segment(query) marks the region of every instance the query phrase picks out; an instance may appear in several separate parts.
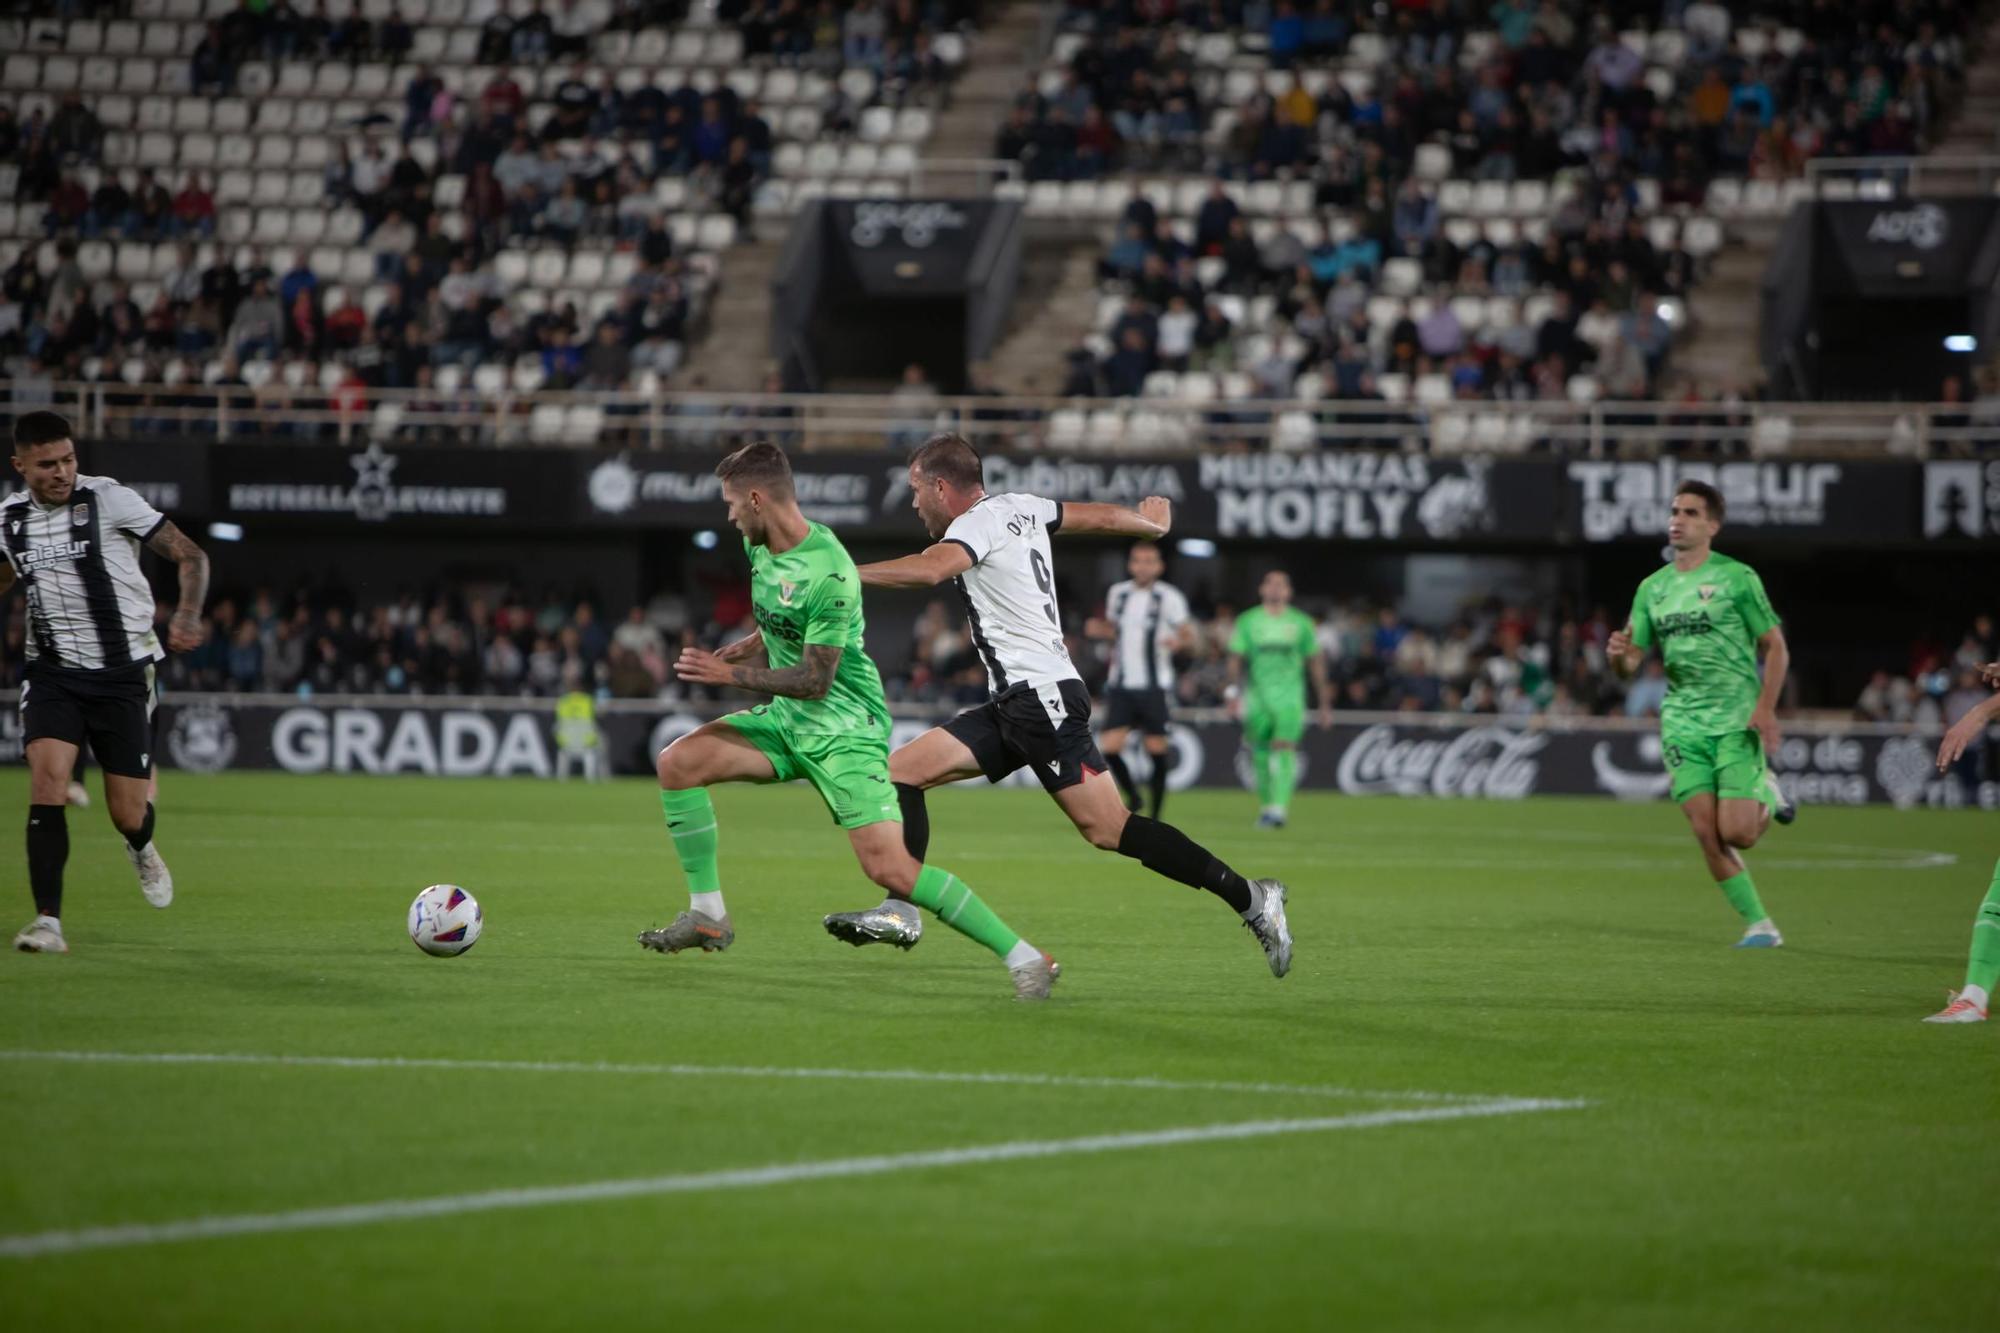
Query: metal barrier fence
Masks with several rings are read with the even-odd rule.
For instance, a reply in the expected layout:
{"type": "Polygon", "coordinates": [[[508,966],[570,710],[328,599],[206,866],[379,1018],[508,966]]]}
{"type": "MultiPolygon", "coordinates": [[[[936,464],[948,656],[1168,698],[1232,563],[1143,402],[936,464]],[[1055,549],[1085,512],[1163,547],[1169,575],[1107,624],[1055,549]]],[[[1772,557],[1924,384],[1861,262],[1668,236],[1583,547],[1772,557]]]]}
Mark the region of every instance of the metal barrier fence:
{"type": "Polygon", "coordinates": [[[327,439],[398,444],[526,444],[663,448],[768,436],[796,448],[852,451],[911,445],[937,430],[959,431],[985,446],[1085,454],[1169,453],[1233,447],[1298,451],[1345,447],[1498,454],[1538,452],[1586,457],[1651,456],[1660,452],[1745,457],[1916,458],[1960,456],[2000,448],[2000,404],[1947,404],[1590,402],[1390,401],[1180,397],[1098,399],[1015,396],[901,397],[895,395],[521,392],[491,382],[452,393],[287,382],[276,377],[259,384],[60,383],[31,404],[16,396],[13,409],[44,405],[68,413],[86,438],[327,439]]]}

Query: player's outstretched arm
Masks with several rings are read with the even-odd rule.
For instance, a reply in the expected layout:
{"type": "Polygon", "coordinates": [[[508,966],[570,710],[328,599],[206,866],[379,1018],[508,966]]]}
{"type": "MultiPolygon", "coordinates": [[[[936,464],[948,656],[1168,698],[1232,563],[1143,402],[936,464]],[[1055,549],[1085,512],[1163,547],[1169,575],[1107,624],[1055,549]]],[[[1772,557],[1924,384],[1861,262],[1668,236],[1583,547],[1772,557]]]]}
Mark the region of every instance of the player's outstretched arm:
{"type": "Polygon", "coordinates": [[[2000,715],[2000,693],[1996,693],[1963,715],[1946,733],[1940,745],[1936,760],[1938,771],[1946,772],[2000,715]]]}
{"type": "Polygon", "coordinates": [[[164,521],[145,543],[149,550],[178,565],[179,597],[177,607],[169,621],[168,646],[171,651],[184,652],[199,647],[206,637],[206,626],[202,618],[209,578],[209,560],[205,553],[171,521],[164,521]]]}
{"type": "Polygon", "coordinates": [[[934,586],[965,572],[974,562],[971,550],[954,539],[935,544],[915,555],[857,566],[863,586],[898,588],[917,588],[934,586]]]}
{"type": "Polygon", "coordinates": [[[717,654],[694,648],[684,649],[675,666],[677,677],[690,682],[735,687],[767,694],[810,700],[822,699],[828,693],[843,652],[839,645],[809,643],[804,646],[801,661],[794,666],[782,668],[733,664],[722,660],[717,654]]]}
{"type": "Polygon", "coordinates": [[[1061,526],[1056,529],[1056,535],[1083,534],[1119,535],[1141,538],[1157,538],[1165,536],[1170,531],[1172,519],[1171,501],[1161,496],[1150,496],[1142,500],[1136,508],[1100,503],[1065,502],[1061,507],[1061,526]]]}

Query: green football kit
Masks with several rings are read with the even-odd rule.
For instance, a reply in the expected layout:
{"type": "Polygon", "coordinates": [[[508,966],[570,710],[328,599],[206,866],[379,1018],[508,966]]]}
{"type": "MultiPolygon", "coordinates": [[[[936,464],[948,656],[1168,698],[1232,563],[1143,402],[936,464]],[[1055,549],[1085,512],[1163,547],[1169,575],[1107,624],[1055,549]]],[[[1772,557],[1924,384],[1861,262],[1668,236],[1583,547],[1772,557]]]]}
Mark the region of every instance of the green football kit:
{"type": "Polygon", "coordinates": [[[1668,564],[1639,584],[1631,612],[1631,638],[1640,649],[1659,648],[1666,666],[1669,689],[1661,709],[1662,756],[1672,777],[1672,799],[1678,804],[1705,790],[1722,799],[1752,799],[1774,806],[1760,736],[1749,726],[1762,686],[1758,665],[1758,641],[1779,622],[1759,577],[1747,564],[1713,551],[1701,565],[1685,573],[1668,564]]]}
{"type": "Polygon", "coordinates": [[[1318,650],[1313,619],[1294,607],[1273,616],[1260,605],[1237,616],[1228,651],[1246,658],[1247,676],[1243,699],[1244,740],[1250,748],[1260,805],[1266,812],[1283,817],[1296,784],[1297,756],[1295,748],[1275,749],[1274,741],[1295,747],[1305,731],[1307,665],[1318,650]]]}
{"type": "MultiPolygon", "coordinates": [[[[1745,563],[1712,551],[1702,564],[1684,573],[1670,563],[1639,584],[1631,612],[1631,639],[1641,649],[1659,648],[1666,666],[1669,689],[1661,708],[1662,757],[1671,776],[1671,798],[1678,804],[1706,791],[1720,800],[1755,799],[1774,812],[1778,803],[1759,736],[1749,725],[1763,686],[1758,667],[1758,640],[1780,622],[1757,574],[1745,563]]],[[[1752,929],[1744,939],[1751,943],[1769,919],[1750,872],[1738,859],[1739,872],[1717,882],[1726,899],[1752,929]]]]}
{"type": "MultiPolygon", "coordinates": [[[[839,825],[848,830],[901,819],[899,799],[888,772],[890,721],[879,673],[865,650],[861,583],[854,563],[837,536],[820,523],[809,523],[806,539],[784,552],[744,542],[752,571],[752,606],[770,668],[796,667],[807,645],[833,645],[843,650],[825,696],[810,700],[784,696],[720,718],[767,757],[779,782],[804,779],[814,787],[839,825]]],[[[716,813],[706,787],[661,789],[662,809],[691,893],[691,909],[710,919],[722,918],[716,813]]],[[[1037,954],[956,875],[930,864],[922,864],[908,901],[937,915],[946,925],[990,949],[1012,968],[1037,954]]]]}

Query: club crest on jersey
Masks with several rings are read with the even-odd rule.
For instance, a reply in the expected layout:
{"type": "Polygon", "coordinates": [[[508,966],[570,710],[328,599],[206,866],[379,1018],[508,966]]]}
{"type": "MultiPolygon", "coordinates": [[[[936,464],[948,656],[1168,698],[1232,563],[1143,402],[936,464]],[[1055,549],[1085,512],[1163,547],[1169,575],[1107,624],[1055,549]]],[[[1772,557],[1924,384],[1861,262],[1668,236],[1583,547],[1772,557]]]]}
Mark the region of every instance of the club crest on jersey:
{"type": "Polygon", "coordinates": [[[1697,592],[1702,601],[1710,601],[1718,590],[1718,586],[1713,584],[1698,585],[1697,592]]]}
{"type": "Polygon", "coordinates": [[[86,503],[75,505],[72,510],[72,525],[79,527],[87,526],[90,520],[90,506],[86,503]]]}
{"type": "Polygon", "coordinates": [[[796,584],[780,580],[779,584],[780,598],[781,605],[789,607],[792,603],[797,588],[796,584]]]}

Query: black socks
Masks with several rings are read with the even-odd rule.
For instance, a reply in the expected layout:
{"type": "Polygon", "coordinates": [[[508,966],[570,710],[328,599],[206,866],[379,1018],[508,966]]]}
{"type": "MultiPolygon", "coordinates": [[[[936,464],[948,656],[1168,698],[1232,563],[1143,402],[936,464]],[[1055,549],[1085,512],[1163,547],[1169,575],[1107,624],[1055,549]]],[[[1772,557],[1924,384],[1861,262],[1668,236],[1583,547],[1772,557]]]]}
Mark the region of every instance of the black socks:
{"type": "Polygon", "coordinates": [[[1152,800],[1151,816],[1155,821],[1161,818],[1169,774],[1174,765],[1176,756],[1173,748],[1170,746],[1160,754],[1152,756],[1152,768],[1149,787],[1152,800]]]}
{"type": "Polygon", "coordinates": [[[1141,806],[1138,792],[1122,754],[1114,752],[1106,756],[1107,767],[1114,779],[1128,810],[1138,810],[1141,806]]]}
{"type": "Polygon", "coordinates": [[[910,784],[895,783],[902,817],[906,849],[919,864],[924,863],[930,835],[924,789],[910,784]]]}
{"type": "Polygon", "coordinates": [[[65,805],[31,805],[26,838],[31,888],[38,914],[53,917],[60,917],[64,868],[69,850],[65,805]]]}
{"type": "Polygon", "coordinates": [[[1122,855],[1137,859],[1150,870],[1187,885],[1213,893],[1240,913],[1252,907],[1252,897],[1249,882],[1176,828],[1136,814],[1127,819],[1117,851],[1122,855]]]}
{"type": "Polygon", "coordinates": [[[124,834],[129,846],[135,851],[142,851],[151,842],[155,823],[155,807],[150,800],[147,804],[144,818],[140,827],[137,831],[124,834]]]}

